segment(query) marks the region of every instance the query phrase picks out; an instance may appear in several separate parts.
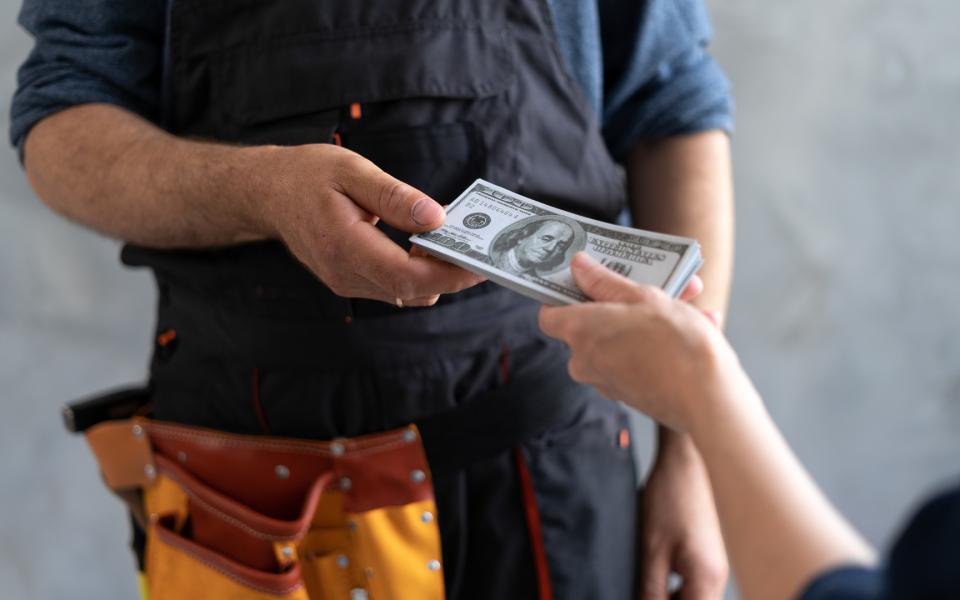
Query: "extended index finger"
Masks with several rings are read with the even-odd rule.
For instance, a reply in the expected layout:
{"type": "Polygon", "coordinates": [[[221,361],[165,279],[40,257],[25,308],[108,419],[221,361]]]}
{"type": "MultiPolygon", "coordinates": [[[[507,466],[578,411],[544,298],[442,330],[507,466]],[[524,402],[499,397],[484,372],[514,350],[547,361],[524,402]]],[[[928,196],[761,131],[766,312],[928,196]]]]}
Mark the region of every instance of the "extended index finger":
{"type": "Polygon", "coordinates": [[[345,165],[341,171],[339,177],[343,187],[343,192],[357,205],[377,216],[390,225],[400,230],[413,233],[432,230],[442,225],[446,214],[441,205],[416,188],[389,175],[370,161],[359,155],[353,155],[342,159],[345,165]]]}

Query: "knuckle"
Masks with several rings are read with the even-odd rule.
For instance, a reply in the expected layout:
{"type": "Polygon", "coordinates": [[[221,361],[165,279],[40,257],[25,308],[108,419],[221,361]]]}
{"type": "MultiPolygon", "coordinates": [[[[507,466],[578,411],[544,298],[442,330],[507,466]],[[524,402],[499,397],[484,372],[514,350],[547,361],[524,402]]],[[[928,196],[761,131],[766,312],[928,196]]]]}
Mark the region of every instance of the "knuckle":
{"type": "Polygon", "coordinates": [[[328,168],[332,176],[333,183],[338,191],[344,192],[352,188],[351,184],[355,179],[356,173],[360,172],[363,168],[363,158],[356,154],[351,152],[346,152],[336,158],[328,168]]]}
{"type": "Polygon", "coordinates": [[[325,282],[330,291],[339,297],[348,297],[348,292],[345,286],[339,280],[338,282],[335,277],[333,280],[329,279],[325,282]]]}
{"type": "Polygon", "coordinates": [[[413,282],[409,279],[404,277],[392,277],[388,284],[388,288],[394,297],[400,298],[404,300],[412,299],[417,297],[413,282]]]}
{"type": "Polygon", "coordinates": [[[700,568],[700,576],[708,583],[715,585],[720,585],[726,583],[727,579],[730,575],[730,566],[728,562],[717,557],[707,558],[702,560],[700,568]]]}
{"type": "Polygon", "coordinates": [[[568,361],[567,370],[570,377],[576,381],[583,381],[586,379],[587,373],[586,367],[583,362],[579,357],[575,356],[568,361]]]}
{"type": "Polygon", "coordinates": [[[716,589],[724,586],[729,576],[729,566],[723,553],[712,553],[703,548],[695,550],[689,549],[681,554],[680,559],[684,571],[689,572],[690,576],[701,588],[716,589]]]}
{"type": "Polygon", "coordinates": [[[643,303],[649,303],[655,301],[657,297],[654,289],[652,286],[644,285],[634,285],[631,290],[634,302],[643,303]]]}
{"type": "Polygon", "coordinates": [[[706,580],[713,585],[718,586],[726,583],[729,576],[729,566],[724,562],[711,562],[706,566],[704,575],[706,580]]]}
{"type": "Polygon", "coordinates": [[[350,173],[350,174],[365,170],[369,167],[370,163],[366,158],[357,153],[348,151],[342,154],[339,158],[339,170],[343,173],[350,173]]]}
{"type": "Polygon", "coordinates": [[[394,213],[401,209],[405,196],[405,186],[401,181],[393,180],[386,185],[381,186],[377,203],[378,211],[381,216],[394,213]]]}

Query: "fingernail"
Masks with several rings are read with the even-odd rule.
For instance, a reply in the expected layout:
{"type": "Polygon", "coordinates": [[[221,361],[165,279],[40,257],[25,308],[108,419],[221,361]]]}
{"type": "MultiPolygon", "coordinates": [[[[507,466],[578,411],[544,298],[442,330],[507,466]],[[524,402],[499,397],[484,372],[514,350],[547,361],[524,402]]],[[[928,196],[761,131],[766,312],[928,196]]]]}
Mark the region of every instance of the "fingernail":
{"type": "Polygon", "coordinates": [[[414,204],[411,210],[411,216],[415,223],[422,226],[431,225],[442,219],[444,215],[444,209],[438,204],[428,198],[420,198],[414,204]]]}

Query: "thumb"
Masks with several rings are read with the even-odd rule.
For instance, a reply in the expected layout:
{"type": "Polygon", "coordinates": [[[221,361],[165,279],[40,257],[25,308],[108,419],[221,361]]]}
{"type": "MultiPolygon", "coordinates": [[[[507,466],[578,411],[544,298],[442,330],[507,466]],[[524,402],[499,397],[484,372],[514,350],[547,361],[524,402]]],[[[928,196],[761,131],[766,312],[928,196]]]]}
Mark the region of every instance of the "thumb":
{"type": "Polygon", "coordinates": [[[644,287],[629,280],[608,269],[584,252],[580,252],[575,255],[571,264],[571,268],[574,280],[578,287],[588,296],[596,301],[617,302],[640,302],[647,299],[648,292],[644,287]]]}
{"type": "Polygon", "coordinates": [[[445,212],[442,206],[417,189],[391,176],[366,159],[352,161],[344,173],[344,192],[357,205],[380,218],[392,227],[412,233],[432,230],[441,226],[445,218],[445,212]]]}

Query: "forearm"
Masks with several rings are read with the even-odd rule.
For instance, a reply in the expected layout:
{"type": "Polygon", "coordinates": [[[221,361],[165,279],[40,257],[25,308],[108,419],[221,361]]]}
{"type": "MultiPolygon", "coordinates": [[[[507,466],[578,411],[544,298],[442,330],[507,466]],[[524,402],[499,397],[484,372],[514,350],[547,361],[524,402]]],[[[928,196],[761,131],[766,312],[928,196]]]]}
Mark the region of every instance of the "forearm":
{"type": "Polygon", "coordinates": [[[718,397],[698,403],[696,413],[691,419],[690,433],[702,456],[709,476],[726,544],[743,597],[747,600],[787,600],[793,598],[816,575],[831,567],[851,563],[870,563],[873,559],[872,550],[830,504],[793,454],[768,415],[758,394],[737,365],[726,369],[725,380],[717,383],[718,397]]]}
{"type": "Polygon", "coordinates": [[[161,248],[219,246],[266,237],[269,231],[259,205],[263,181],[258,181],[254,164],[271,148],[243,148],[188,140],[172,136],[134,114],[110,105],[84,105],[65,110],[38,123],[26,138],[25,168],[36,193],[48,206],[67,217],[107,235],[138,244],[161,248]]]}
{"type": "MultiPolygon", "coordinates": [[[[692,237],[700,241],[705,263],[700,275],[704,282],[704,292],[694,301],[700,308],[714,312],[722,319],[727,307],[733,258],[733,200],[728,136],[718,130],[694,135],[674,137],[651,143],[642,143],[635,148],[627,160],[632,216],[636,226],[656,231],[692,237]]],[[[685,471],[690,478],[703,478],[703,467],[694,445],[688,436],[660,426],[658,430],[658,456],[669,458],[664,463],[685,471]]]]}
{"type": "Polygon", "coordinates": [[[734,228],[732,179],[729,140],[724,132],[710,131],[691,135],[670,137],[656,142],[638,144],[630,154],[627,166],[633,219],[636,226],[656,231],[692,237],[700,241],[705,263],[700,275],[704,282],[704,292],[693,302],[700,307],[724,315],[727,307],[732,272],[734,228]]]}

